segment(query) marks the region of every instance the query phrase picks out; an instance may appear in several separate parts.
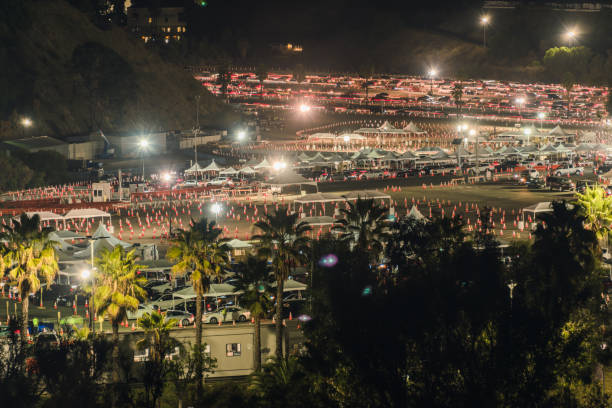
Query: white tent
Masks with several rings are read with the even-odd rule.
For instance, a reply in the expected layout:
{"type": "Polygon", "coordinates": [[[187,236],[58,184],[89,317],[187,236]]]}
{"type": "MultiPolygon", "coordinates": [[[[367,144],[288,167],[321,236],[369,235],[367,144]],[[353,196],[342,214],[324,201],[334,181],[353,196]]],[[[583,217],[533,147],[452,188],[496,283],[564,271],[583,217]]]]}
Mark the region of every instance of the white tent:
{"type": "Polygon", "coordinates": [[[260,169],[271,168],[272,166],[267,160],[267,159],[263,158],[265,159],[258,164],[254,166],[254,169],[260,169]]]}
{"type": "Polygon", "coordinates": [[[397,128],[396,128],[387,121],[385,121],[378,129],[383,132],[392,132],[397,130],[397,128]]]}
{"type": "Polygon", "coordinates": [[[427,220],[425,216],[421,213],[415,205],[413,205],[410,210],[409,214],[408,215],[409,218],[413,218],[420,221],[425,220],[427,220]]]}
{"type": "Polygon", "coordinates": [[[229,167],[219,172],[219,175],[233,175],[238,174],[238,170],[234,169],[233,167],[229,167]]]}
{"type": "Polygon", "coordinates": [[[188,169],[184,171],[185,175],[189,175],[203,172],[204,170],[197,162],[194,164],[188,169]]]}
{"type": "Polygon", "coordinates": [[[213,159],[209,165],[205,167],[202,171],[208,172],[211,171],[220,171],[221,169],[217,164],[214,159],[213,159]]]}
{"type": "MultiPolygon", "coordinates": [[[[94,255],[96,255],[104,249],[111,250],[118,245],[119,245],[127,249],[133,245],[120,240],[109,233],[104,224],[100,223],[98,227],[92,236],[93,240],[93,247],[94,255]]],[[[91,256],[91,242],[86,249],[75,252],[74,255],[77,258],[87,258],[91,256]]]]}
{"type": "Polygon", "coordinates": [[[317,133],[313,134],[308,137],[308,140],[332,140],[336,139],[336,135],[331,133],[317,133]]]}
{"type": "MultiPolygon", "coordinates": [[[[38,215],[41,222],[57,220],[59,221],[64,219],[64,217],[58,214],[48,211],[40,211],[38,212],[26,212],[26,215],[31,218],[35,215],[38,215]]],[[[20,216],[16,216],[12,218],[18,221],[20,218],[20,216]]]]}
{"type": "Polygon", "coordinates": [[[567,132],[562,129],[558,124],[557,126],[552,129],[548,132],[549,135],[558,136],[567,136],[568,134],[567,132]]]}
{"type": "Polygon", "coordinates": [[[550,202],[541,202],[534,204],[524,208],[522,210],[524,214],[527,213],[533,214],[534,216],[540,213],[552,212],[552,203],[550,202]]]}
{"type": "Polygon", "coordinates": [[[110,220],[111,215],[108,213],[95,208],[85,208],[83,209],[74,209],[70,211],[64,215],[64,219],[81,219],[100,218],[104,218],[108,217],[110,220]]]}
{"type": "Polygon", "coordinates": [[[335,193],[324,193],[318,192],[320,193],[307,194],[301,195],[303,196],[298,197],[294,200],[294,204],[322,203],[340,201],[346,200],[339,194],[335,193]]]}
{"type": "Polygon", "coordinates": [[[249,243],[235,238],[225,243],[227,246],[233,249],[245,249],[250,248],[253,246],[249,243]]]}
{"type": "Polygon", "coordinates": [[[421,129],[415,124],[411,121],[407,126],[402,129],[410,133],[423,134],[428,133],[421,129]]]}
{"type": "Polygon", "coordinates": [[[239,173],[246,174],[254,174],[258,172],[252,168],[253,167],[247,166],[239,170],[239,173]]]}
{"type": "Polygon", "coordinates": [[[368,139],[364,136],[354,133],[346,133],[340,135],[336,137],[336,140],[341,141],[347,142],[358,140],[364,140],[368,139]]]}

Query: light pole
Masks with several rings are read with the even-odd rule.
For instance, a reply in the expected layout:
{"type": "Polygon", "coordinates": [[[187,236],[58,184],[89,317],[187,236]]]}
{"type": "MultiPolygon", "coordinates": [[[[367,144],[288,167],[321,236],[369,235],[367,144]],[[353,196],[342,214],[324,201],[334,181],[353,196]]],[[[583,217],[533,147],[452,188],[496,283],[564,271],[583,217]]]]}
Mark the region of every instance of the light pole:
{"type": "Polygon", "coordinates": [[[529,145],[529,141],[531,133],[531,129],[530,128],[526,128],[525,130],[524,128],[524,133],[527,137],[527,145],[529,145]]]}
{"type": "Polygon", "coordinates": [[[27,134],[27,129],[29,129],[32,125],[32,120],[30,119],[31,118],[25,117],[21,120],[21,124],[23,127],[23,136],[26,136],[27,134]]]}
{"type": "Polygon", "coordinates": [[[540,120],[540,131],[542,131],[543,127],[543,120],[545,117],[547,115],[543,112],[539,112],[538,115],[537,115],[540,120]]]}
{"type": "Polygon", "coordinates": [[[480,170],[479,162],[478,147],[478,133],[475,129],[471,129],[468,134],[472,137],[475,137],[475,144],[476,164],[476,170],[475,174],[477,179],[476,182],[478,182],[478,178],[480,170]]]}
{"type": "Polygon", "coordinates": [[[198,176],[197,165],[198,161],[197,150],[198,139],[200,131],[199,118],[199,107],[200,95],[196,95],[195,100],[196,98],[196,126],[195,126],[193,131],[194,135],[194,164],[196,169],[195,176],[195,180],[197,184],[198,176]]]}
{"type": "Polygon", "coordinates": [[[430,90],[429,94],[432,95],[433,95],[433,87],[434,77],[435,77],[437,73],[436,69],[430,69],[428,73],[431,79],[430,86],[430,90]]]}
{"type": "Polygon", "coordinates": [[[483,16],[482,16],[480,21],[483,27],[483,47],[486,48],[486,28],[489,23],[490,19],[489,16],[485,16],[487,15],[483,16]]]}
{"type": "Polygon", "coordinates": [[[519,115],[523,114],[522,113],[521,108],[525,101],[526,100],[522,97],[519,97],[518,99],[517,97],[515,101],[518,107],[519,115]]]}
{"type": "Polygon", "coordinates": [[[221,210],[221,205],[217,203],[213,203],[212,208],[211,206],[211,210],[215,215],[215,221],[217,221],[218,215],[221,210]]]}
{"type": "Polygon", "coordinates": [[[149,143],[147,139],[141,139],[139,142],[139,146],[141,151],[142,159],[142,175],[143,183],[145,180],[145,161],[144,156],[145,152],[149,145],[149,143]]]}
{"type": "Polygon", "coordinates": [[[566,34],[566,38],[568,39],[568,43],[570,47],[573,47],[576,36],[576,32],[573,30],[569,30],[566,34]]]}

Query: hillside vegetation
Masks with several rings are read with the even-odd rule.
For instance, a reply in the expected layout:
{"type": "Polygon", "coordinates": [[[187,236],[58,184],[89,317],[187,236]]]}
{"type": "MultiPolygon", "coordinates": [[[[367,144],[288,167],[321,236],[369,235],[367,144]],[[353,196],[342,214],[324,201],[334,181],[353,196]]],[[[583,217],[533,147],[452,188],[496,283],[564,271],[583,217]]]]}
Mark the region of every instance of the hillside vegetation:
{"type": "Polygon", "coordinates": [[[31,117],[35,127],[28,132],[56,136],[78,135],[101,129],[107,133],[127,133],[186,128],[193,126],[195,119],[195,95],[201,95],[200,105],[201,123],[220,126],[227,123],[231,116],[227,107],[221,104],[180,67],[164,62],[158,55],[147,50],[143,44],[125,29],[116,27],[108,30],[102,30],[93,25],[86,16],[62,0],[45,1],[25,0],[21,2],[0,2],[0,39],[4,40],[0,52],[0,88],[4,91],[0,102],[0,137],[5,138],[23,135],[19,120],[24,116],[31,117]]]}

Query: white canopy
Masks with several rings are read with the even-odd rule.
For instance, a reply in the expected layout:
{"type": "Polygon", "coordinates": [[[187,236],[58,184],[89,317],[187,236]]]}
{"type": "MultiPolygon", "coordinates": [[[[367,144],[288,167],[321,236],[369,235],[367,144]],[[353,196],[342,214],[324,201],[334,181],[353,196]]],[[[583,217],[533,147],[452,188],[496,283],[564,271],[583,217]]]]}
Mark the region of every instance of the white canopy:
{"type": "Polygon", "coordinates": [[[552,212],[552,203],[550,202],[540,202],[535,204],[534,204],[527,207],[523,208],[523,213],[530,213],[534,214],[534,216],[539,213],[550,212],[552,212]]]}
{"type": "Polygon", "coordinates": [[[233,249],[243,249],[250,248],[253,246],[249,243],[235,238],[225,243],[228,246],[233,249]]]}
{"type": "MultiPolygon", "coordinates": [[[[104,249],[111,250],[118,245],[119,245],[127,249],[133,245],[120,240],[109,233],[104,224],[100,223],[98,227],[92,236],[93,240],[93,251],[95,255],[99,254],[104,249]]],[[[74,253],[75,258],[87,258],[91,256],[92,247],[91,249],[91,242],[86,249],[74,253]]]]}
{"type": "Polygon", "coordinates": [[[315,216],[311,217],[304,217],[300,219],[299,219],[295,222],[298,223],[304,222],[309,225],[312,226],[316,226],[333,225],[335,222],[333,217],[329,216],[315,216]]]}
{"type": "Polygon", "coordinates": [[[213,159],[209,165],[202,170],[205,171],[218,171],[222,169],[217,165],[217,164],[214,159],[213,159]]]}
{"type": "Polygon", "coordinates": [[[64,219],[82,219],[111,217],[112,216],[108,213],[95,208],[87,208],[83,209],[74,209],[70,211],[64,215],[64,219]]]}
{"type": "Polygon", "coordinates": [[[219,174],[220,175],[234,175],[238,173],[238,170],[237,170],[232,167],[230,167],[220,171],[219,174]]]}
{"type": "MultiPolygon", "coordinates": [[[[35,215],[38,215],[41,222],[55,220],[62,220],[65,218],[64,217],[58,214],[48,211],[40,211],[38,212],[26,212],[26,215],[31,218],[35,215]]],[[[12,218],[15,220],[19,220],[21,216],[16,216],[12,218]]]]}
{"type": "Polygon", "coordinates": [[[412,133],[422,134],[427,133],[421,129],[415,124],[411,121],[404,129],[406,131],[412,133]]]}
{"type": "Polygon", "coordinates": [[[322,193],[318,192],[320,193],[306,194],[299,197],[294,200],[294,204],[320,203],[329,202],[342,201],[346,200],[339,194],[335,193],[322,193]]]}
{"type": "Polygon", "coordinates": [[[253,167],[247,166],[239,170],[239,173],[248,174],[254,174],[258,172],[252,168],[253,167]]]}
{"type": "Polygon", "coordinates": [[[336,137],[336,140],[342,141],[346,141],[346,140],[350,141],[357,140],[364,140],[368,139],[364,136],[354,133],[346,133],[340,135],[336,137]]]}
{"type": "Polygon", "coordinates": [[[415,205],[413,205],[408,215],[409,218],[413,218],[417,220],[426,220],[426,218],[418,209],[415,205]]]}
{"type": "Polygon", "coordinates": [[[322,139],[334,140],[336,137],[336,135],[331,133],[316,133],[311,135],[307,138],[310,140],[324,140],[322,139]]]}
{"type": "Polygon", "coordinates": [[[196,163],[192,165],[189,169],[185,170],[185,172],[183,173],[188,174],[199,173],[204,171],[204,167],[203,169],[196,161],[196,163]]]}
{"type": "Polygon", "coordinates": [[[267,168],[271,168],[272,166],[267,160],[267,159],[263,158],[265,159],[258,164],[254,166],[254,169],[267,168]]]}
{"type": "Polygon", "coordinates": [[[567,132],[562,129],[558,124],[557,126],[550,130],[548,134],[550,135],[559,136],[567,136],[568,134],[567,132]]]}

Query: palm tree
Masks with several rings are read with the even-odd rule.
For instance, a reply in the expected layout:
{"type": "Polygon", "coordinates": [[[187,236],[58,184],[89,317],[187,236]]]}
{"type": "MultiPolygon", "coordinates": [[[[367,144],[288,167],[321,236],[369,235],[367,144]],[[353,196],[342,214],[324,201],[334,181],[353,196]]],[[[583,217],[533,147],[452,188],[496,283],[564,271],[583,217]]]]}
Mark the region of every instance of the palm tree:
{"type": "Polygon", "coordinates": [[[149,348],[150,352],[150,356],[149,360],[145,362],[144,369],[143,381],[145,385],[147,406],[155,407],[158,400],[162,394],[166,377],[169,372],[171,367],[165,361],[166,356],[174,350],[178,343],[176,339],[170,337],[169,332],[177,323],[176,319],[167,319],[160,313],[156,311],[150,314],[146,312],[138,321],[139,326],[143,328],[146,336],[136,344],[141,349],[149,348]],[[152,399],[149,402],[149,393],[152,399]]]}
{"type": "Polygon", "coordinates": [[[570,72],[566,72],[563,76],[562,80],[562,84],[566,92],[568,104],[568,109],[572,108],[571,107],[571,92],[573,88],[576,81],[574,74],[570,72]]]}
{"type": "Polygon", "coordinates": [[[54,247],[55,243],[48,239],[49,228],[41,228],[39,215],[28,217],[24,212],[21,216],[19,221],[14,221],[13,226],[8,228],[8,232],[4,236],[7,242],[0,255],[0,260],[3,268],[7,270],[13,284],[17,286],[22,300],[22,314],[21,339],[26,342],[27,336],[29,313],[29,295],[38,291],[41,286],[41,278],[50,286],[58,270],[58,266],[54,247]]]}
{"type": "Polygon", "coordinates": [[[254,223],[255,227],[261,230],[261,234],[253,236],[253,240],[260,240],[260,246],[259,251],[260,255],[272,258],[272,266],[274,270],[276,283],[276,305],[275,318],[276,340],[276,355],[279,359],[283,357],[282,344],[282,304],[284,284],[289,275],[290,270],[299,262],[306,262],[308,238],[303,235],[311,229],[305,222],[297,223],[298,217],[297,213],[289,215],[282,211],[278,211],[274,214],[268,214],[265,220],[254,223]]]}
{"type": "MultiPolygon", "coordinates": [[[[208,292],[213,279],[221,275],[223,268],[229,263],[228,252],[229,248],[218,239],[222,231],[216,225],[214,221],[209,222],[204,218],[197,222],[193,220],[191,230],[178,230],[178,238],[174,240],[167,253],[167,259],[178,262],[172,268],[173,273],[183,275],[191,272],[190,279],[196,295],[196,314],[195,318],[196,326],[196,355],[201,357],[202,339],[202,303],[204,294],[208,292]]],[[[199,399],[202,394],[203,364],[202,358],[198,358],[196,362],[197,395],[199,399]]]]}
{"type": "Polygon", "coordinates": [[[389,227],[386,225],[388,210],[382,206],[375,204],[373,199],[361,199],[359,196],[355,203],[347,202],[348,207],[340,210],[344,217],[338,221],[340,225],[336,228],[344,233],[342,239],[350,242],[354,244],[356,249],[371,254],[376,261],[383,249],[383,243],[385,239],[389,237],[389,227]]]}
{"type": "Polygon", "coordinates": [[[598,240],[605,240],[607,245],[611,231],[612,219],[612,197],[607,197],[603,188],[598,186],[592,187],[588,186],[583,193],[576,193],[577,205],[581,208],[583,215],[586,217],[587,225],[597,235],[598,240]]]}
{"type": "Polygon", "coordinates": [[[113,366],[113,382],[117,385],[120,381],[119,346],[119,324],[126,319],[128,311],[136,311],[139,304],[147,295],[143,287],[147,280],[136,272],[144,266],[136,264],[136,259],[134,251],[125,252],[122,246],[118,245],[111,251],[105,249],[95,261],[96,271],[95,275],[96,285],[95,299],[94,303],[96,311],[100,317],[108,317],[112,326],[112,336],[113,348],[112,352],[113,366]]]}
{"type": "Polygon", "coordinates": [[[456,82],[452,90],[452,96],[456,106],[460,114],[461,109],[464,86],[459,82],[456,82]]]}
{"type": "Polygon", "coordinates": [[[256,69],[255,73],[257,78],[260,82],[261,88],[261,97],[263,100],[264,82],[268,76],[268,71],[265,65],[261,64],[259,64],[256,69]]]}
{"type": "Polygon", "coordinates": [[[259,371],[261,367],[261,319],[272,306],[269,295],[273,291],[270,286],[271,272],[267,260],[249,256],[246,261],[239,264],[237,270],[236,281],[231,284],[235,286],[235,291],[243,291],[240,303],[250,311],[255,323],[254,349],[255,351],[254,359],[255,371],[259,371]]]}

